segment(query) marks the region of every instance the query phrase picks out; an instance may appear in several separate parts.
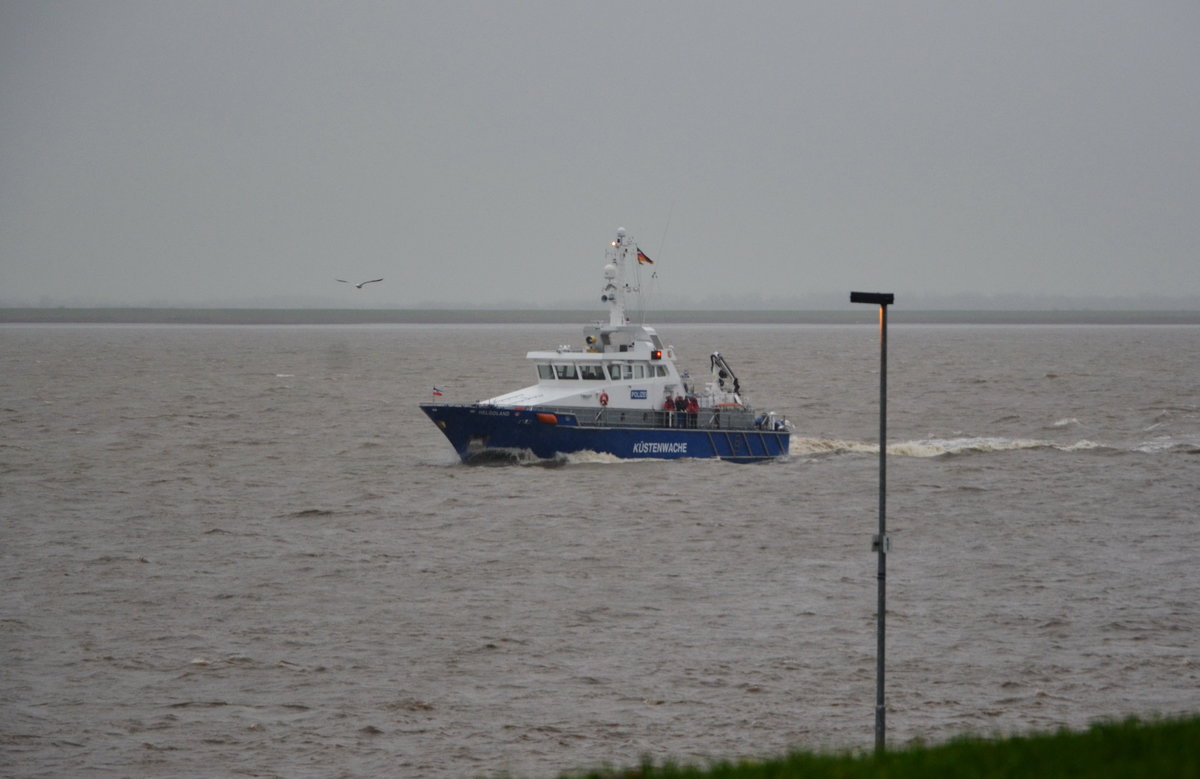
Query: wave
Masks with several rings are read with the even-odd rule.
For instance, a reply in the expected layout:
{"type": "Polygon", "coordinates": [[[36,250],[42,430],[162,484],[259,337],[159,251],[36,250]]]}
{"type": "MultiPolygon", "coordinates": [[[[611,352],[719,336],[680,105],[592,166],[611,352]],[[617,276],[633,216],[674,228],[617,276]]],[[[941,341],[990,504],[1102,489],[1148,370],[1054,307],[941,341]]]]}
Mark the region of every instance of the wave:
{"type": "Polygon", "coordinates": [[[589,450],[570,453],[560,453],[549,459],[541,458],[528,449],[487,449],[473,456],[467,465],[488,467],[505,466],[527,466],[549,468],[588,464],[610,464],[628,462],[614,455],[589,450]]]}
{"type": "Polygon", "coordinates": [[[922,441],[900,443],[888,448],[889,453],[918,457],[934,457],[950,455],[1044,449],[1050,449],[1066,452],[1086,451],[1102,448],[1100,444],[1087,440],[1082,440],[1071,443],[1063,443],[1037,439],[1011,439],[992,437],[977,437],[975,438],[941,439],[929,439],[922,441]]]}
{"type": "Polygon", "coordinates": [[[1158,436],[1142,442],[1132,447],[1133,451],[1146,454],[1155,454],[1167,452],[1181,452],[1189,454],[1195,454],[1200,453],[1200,437],[1178,438],[1170,436],[1158,436]]]}
{"type": "Polygon", "coordinates": [[[483,450],[473,455],[466,464],[473,467],[488,467],[518,465],[554,465],[555,461],[542,460],[529,449],[503,449],[494,448],[483,450]]]}
{"type": "MultiPolygon", "coordinates": [[[[1083,439],[1072,442],[1059,442],[1041,439],[1019,439],[979,436],[981,437],[936,438],[890,443],[887,448],[888,455],[903,457],[930,458],[1044,449],[1068,453],[1107,450],[1154,454],[1168,452],[1200,453],[1200,440],[1160,437],[1136,444],[1116,446],[1083,439]]],[[[548,468],[583,465],[616,464],[631,462],[611,454],[593,451],[583,451],[559,455],[550,459],[542,459],[528,450],[488,450],[472,459],[470,464],[476,466],[530,466],[548,468]]],[[[806,438],[792,435],[787,456],[818,457],[845,454],[863,454],[878,455],[878,443],[829,438],[806,438]]]]}
{"type": "Polygon", "coordinates": [[[819,455],[853,453],[878,453],[878,445],[861,442],[837,439],[815,438],[804,438],[793,435],[790,439],[789,448],[789,455],[819,455]]]}
{"type": "MultiPolygon", "coordinates": [[[[889,455],[925,458],[967,454],[986,453],[1038,449],[1053,449],[1067,452],[1082,451],[1103,448],[1100,444],[1086,440],[1081,440],[1074,443],[1062,443],[1036,439],[1012,439],[993,437],[973,437],[948,439],[930,439],[893,443],[886,447],[889,455]]],[[[792,437],[790,453],[794,455],[817,455],[855,453],[878,454],[878,444],[834,439],[811,439],[792,437]]]]}
{"type": "Polygon", "coordinates": [[[611,454],[587,450],[567,454],[563,457],[567,464],[615,464],[627,462],[628,461],[611,454]]]}

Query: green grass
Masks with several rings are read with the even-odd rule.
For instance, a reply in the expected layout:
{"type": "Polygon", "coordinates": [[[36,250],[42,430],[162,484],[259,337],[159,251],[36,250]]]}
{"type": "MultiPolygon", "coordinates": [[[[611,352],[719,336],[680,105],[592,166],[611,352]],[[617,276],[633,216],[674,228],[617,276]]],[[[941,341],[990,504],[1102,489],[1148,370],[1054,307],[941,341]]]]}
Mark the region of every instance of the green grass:
{"type": "Polygon", "coordinates": [[[1136,719],[1096,724],[1084,732],[1061,732],[994,739],[976,737],[960,738],[939,746],[914,745],[878,754],[818,754],[797,752],[775,760],[724,762],[704,767],[644,763],[641,767],[567,775],[579,779],[864,779],[1002,779],[1076,779],[1097,777],[1107,779],[1200,779],[1200,716],[1190,718],[1143,721],[1136,719]]]}

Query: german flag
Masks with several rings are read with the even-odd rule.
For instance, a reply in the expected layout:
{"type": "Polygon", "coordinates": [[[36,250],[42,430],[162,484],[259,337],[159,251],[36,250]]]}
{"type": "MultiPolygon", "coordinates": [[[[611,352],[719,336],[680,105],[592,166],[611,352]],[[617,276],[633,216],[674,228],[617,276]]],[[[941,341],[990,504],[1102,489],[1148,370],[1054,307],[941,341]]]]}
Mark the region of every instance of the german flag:
{"type": "Polygon", "coordinates": [[[637,260],[639,264],[654,264],[654,261],[652,260],[639,248],[637,252],[637,260]]]}

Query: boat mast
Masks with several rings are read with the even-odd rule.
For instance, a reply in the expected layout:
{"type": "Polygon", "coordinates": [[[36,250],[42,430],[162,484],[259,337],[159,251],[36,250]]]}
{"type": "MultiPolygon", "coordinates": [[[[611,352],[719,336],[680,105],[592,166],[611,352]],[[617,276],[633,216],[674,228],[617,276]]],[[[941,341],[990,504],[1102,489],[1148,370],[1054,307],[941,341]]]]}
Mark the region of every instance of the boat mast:
{"type": "Polygon", "coordinates": [[[624,326],[627,322],[625,303],[626,293],[630,291],[625,279],[625,269],[637,247],[627,235],[625,228],[621,227],[606,254],[607,263],[604,269],[605,285],[601,300],[608,303],[610,317],[609,322],[610,326],[624,326]]]}

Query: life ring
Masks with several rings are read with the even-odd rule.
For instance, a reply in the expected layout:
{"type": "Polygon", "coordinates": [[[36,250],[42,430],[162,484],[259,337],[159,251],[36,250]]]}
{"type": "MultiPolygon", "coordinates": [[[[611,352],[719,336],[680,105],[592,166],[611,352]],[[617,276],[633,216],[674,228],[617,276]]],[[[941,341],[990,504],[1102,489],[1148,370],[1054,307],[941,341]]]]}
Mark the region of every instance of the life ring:
{"type": "Polygon", "coordinates": [[[607,406],[609,401],[609,397],[606,391],[602,391],[599,397],[599,401],[601,406],[607,406]]]}

